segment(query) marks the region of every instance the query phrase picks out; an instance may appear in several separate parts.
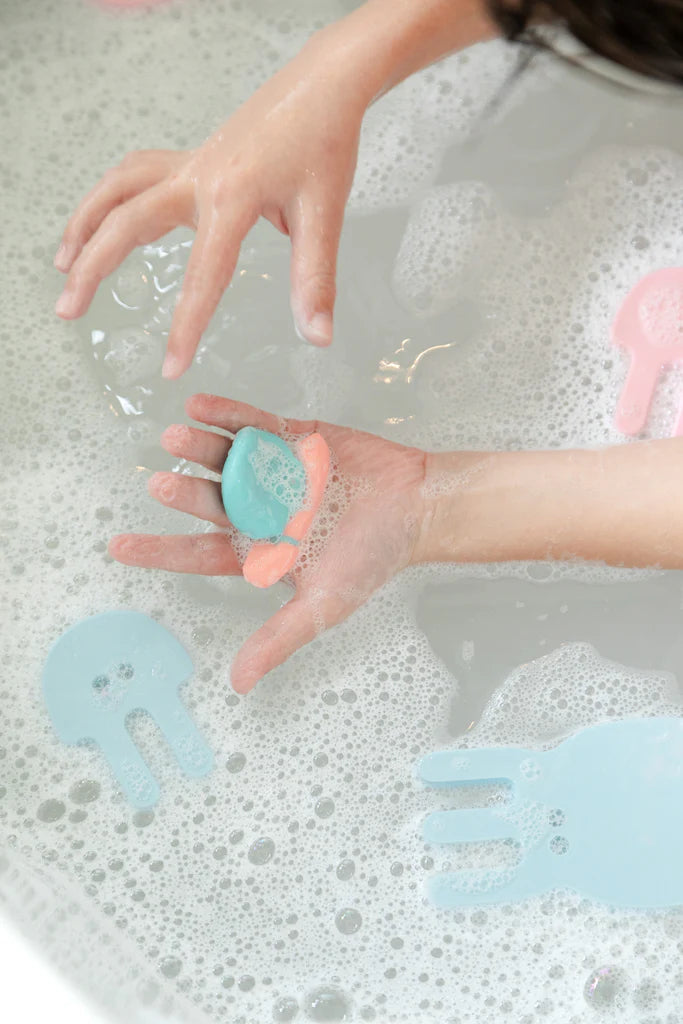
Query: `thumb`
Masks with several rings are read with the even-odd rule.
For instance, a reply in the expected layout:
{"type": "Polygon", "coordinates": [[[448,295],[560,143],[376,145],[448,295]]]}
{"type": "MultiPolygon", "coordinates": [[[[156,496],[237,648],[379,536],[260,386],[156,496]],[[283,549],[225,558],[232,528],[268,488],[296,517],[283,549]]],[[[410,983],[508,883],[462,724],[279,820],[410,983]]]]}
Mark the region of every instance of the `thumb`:
{"type": "Polygon", "coordinates": [[[331,343],[333,330],[333,312],[336,293],[336,278],[337,254],[343,220],[344,206],[337,203],[333,206],[301,200],[294,217],[290,219],[290,233],[292,245],[291,280],[291,302],[296,330],[302,338],[317,346],[326,346],[331,343]]]}
{"type": "Polygon", "coordinates": [[[247,640],[238,653],[232,665],[231,680],[233,688],[237,693],[245,694],[251,691],[263,676],[284,662],[299,649],[313,640],[319,631],[315,624],[313,610],[303,598],[294,598],[285,605],[255,633],[247,640]]]}

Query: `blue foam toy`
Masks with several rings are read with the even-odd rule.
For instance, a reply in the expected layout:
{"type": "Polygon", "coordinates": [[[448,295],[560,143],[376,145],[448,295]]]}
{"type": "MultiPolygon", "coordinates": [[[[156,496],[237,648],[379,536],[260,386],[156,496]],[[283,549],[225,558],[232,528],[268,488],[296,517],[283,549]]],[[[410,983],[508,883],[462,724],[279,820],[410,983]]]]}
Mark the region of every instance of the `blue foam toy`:
{"type": "Polygon", "coordinates": [[[512,797],[507,802],[484,808],[438,811],[427,816],[422,835],[427,842],[447,844],[491,840],[517,840],[521,859],[516,866],[490,870],[469,869],[435,875],[430,881],[430,896],[440,908],[513,902],[556,889],[570,889],[582,895],[617,907],[653,908],[683,905],[683,718],[631,719],[597,725],[576,733],[553,749],[543,752],[515,748],[465,749],[434,753],[424,758],[419,767],[420,778],[429,785],[439,787],[496,781],[512,783],[512,797]]]}
{"type": "Polygon", "coordinates": [[[290,519],[303,503],[306,490],[306,476],[304,467],[281,438],[274,434],[251,427],[245,427],[236,434],[223,469],[221,482],[223,503],[229,519],[238,530],[254,540],[280,539],[290,519]]]}
{"type": "Polygon", "coordinates": [[[44,695],[50,717],[61,740],[69,745],[91,740],[99,746],[129,802],[137,808],[148,808],[159,800],[159,788],[126,728],[126,718],[133,712],[144,711],[150,714],[162,732],[184,773],[192,778],[208,774],[213,765],[213,755],[179,699],[178,688],[192,673],[192,662],[182,645],[161,625],[146,615],[130,611],[112,611],[86,619],[67,630],[52,647],[45,664],[42,678],[44,695]]]}

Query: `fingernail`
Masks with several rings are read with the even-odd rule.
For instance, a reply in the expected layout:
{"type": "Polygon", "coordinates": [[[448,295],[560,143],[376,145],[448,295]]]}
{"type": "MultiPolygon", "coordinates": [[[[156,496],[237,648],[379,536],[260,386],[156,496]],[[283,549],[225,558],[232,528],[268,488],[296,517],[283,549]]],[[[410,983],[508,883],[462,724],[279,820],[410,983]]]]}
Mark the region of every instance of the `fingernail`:
{"type": "Polygon", "coordinates": [[[230,685],[234,692],[242,696],[245,696],[253,690],[256,685],[256,681],[252,682],[250,681],[245,683],[245,680],[240,679],[236,682],[232,677],[230,680],[230,685]]]}
{"type": "Polygon", "coordinates": [[[109,540],[107,548],[108,553],[112,558],[119,559],[124,548],[124,535],[115,535],[109,540]]]}
{"type": "Polygon", "coordinates": [[[177,448],[183,444],[183,439],[187,440],[187,428],[181,425],[173,424],[164,429],[160,438],[161,445],[173,454],[177,448]]]}
{"type": "Polygon", "coordinates": [[[59,247],[54,258],[54,265],[58,270],[63,271],[68,270],[70,265],[69,252],[66,245],[62,243],[59,247]]]}
{"type": "Polygon", "coordinates": [[[65,290],[60,296],[56,304],[55,309],[56,314],[61,317],[71,317],[74,313],[75,307],[75,303],[73,295],[65,290]]]}
{"type": "Polygon", "coordinates": [[[333,323],[331,315],[327,313],[317,313],[311,319],[304,332],[306,338],[313,344],[321,346],[326,346],[330,344],[332,340],[333,323]]]}
{"type": "Polygon", "coordinates": [[[182,364],[180,360],[177,356],[167,352],[162,369],[162,375],[164,379],[175,379],[181,375],[183,371],[182,364]]]}
{"type": "Polygon", "coordinates": [[[333,323],[331,315],[326,313],[316,313],[307,324],[295,317],[294,322],[295,331],[297,335],[301,340],[317,346],[326,346],[330,344],[332,340],[332,335],[333,323]]]}

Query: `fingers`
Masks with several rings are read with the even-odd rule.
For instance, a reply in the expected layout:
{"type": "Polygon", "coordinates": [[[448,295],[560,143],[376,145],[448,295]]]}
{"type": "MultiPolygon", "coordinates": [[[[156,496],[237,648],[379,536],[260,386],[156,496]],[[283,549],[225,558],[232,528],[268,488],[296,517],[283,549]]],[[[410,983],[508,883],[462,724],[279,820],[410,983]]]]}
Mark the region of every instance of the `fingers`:
{"type": "Polygon", "coordinates": [[[85,313],[101,281],[113,271],[136,246],[150,243],[168,232],[180,222],[179,207],[172,191],[166,183],[162,183],[113,210],[107,216],[99,228],[84,248],[70,270],[65,288],[57,303],[56,312],[63,319],[73,319],[85,313]]]}
{"type": "Polygon", "coordinates": [[[213,208],[204,215],[200,214],[198,229],[184,278],[182,290],[176,306],[168,341],[167,353],[162,372],[166,379],[176,379],[189,367],[201,337],[209,322],[224,291],[228,287],[236,265],[242,240],[255,221],[257,216],[249,214],[248,210],[238,210],[232,215],[219,208],[213,208]]]}
{"type": "Polygon", "coordinates": [[[148,480],[148,488],[150,495],[164,505],[213,523],[220,527],[228,527],[230,523],[223,506],[220,486],[217,482],[166,472],[157,472],[148,480]]]}
{"type": "Polygon", "coordinates": [[[218,533],[196,535],[161,536],[138,534],[126,534],[113,537],[109,544],[109,554],[118,561],[126,565],[164,570],[181,573],[193,573],[203,575],[241,575],[241,568],[227,535],[218,533]]]}
{"type": "Polygon", "coordinates": [[[207,394],[196,394],[188,399],[185,406],[187,414],[193,419],[234,433],[246,426],[252,426],[262,430],[277,433],[289,432],[295,434],[307,434],[319,429],[318,421],[287,420],[242,402],[207,394]]]}
{"type": "Polygon", "coordinates": [[[332,342],[333,322],[333,312],[336,292],[336,271],[338,247],[343,222],[344,204],[315,204],[308,200],[301,200],[294,214],[290,219],[290,230],[292,245],[291,278],[291,298],[292,310],[297,330],[306,340],[315,345],[326,346],[332,342]]]}
{"type": "Polygon", "coordinates": [[[216,473],[221,473],[232,443],[230,439],[218,434],[182,425],[175,424],[168,427],[161,436],[162,447],[173,456],[197,463],[216,473]]]}
{"type": "Polygon", "coordinates": [[[299,649],[313,640],[318,632],[316,626],[312,607],[302,598],[294,598],[281,609],[262,627],[248,639],[236,656],[231,672],[231,682],[235,691],[242,694],[248,693],[264,675],[285,661],[299,649]]]}
{"type": "Polygon", "coordinates": [[[59,249],[55,257],[55,265],[61,272],[67,272],[86,244],[107,216],[114,208],[157,184],[187,158],[184,153],[158,150],[129,154],[118,167],[107,173],[81,202],[66,226],[59,249]]]}

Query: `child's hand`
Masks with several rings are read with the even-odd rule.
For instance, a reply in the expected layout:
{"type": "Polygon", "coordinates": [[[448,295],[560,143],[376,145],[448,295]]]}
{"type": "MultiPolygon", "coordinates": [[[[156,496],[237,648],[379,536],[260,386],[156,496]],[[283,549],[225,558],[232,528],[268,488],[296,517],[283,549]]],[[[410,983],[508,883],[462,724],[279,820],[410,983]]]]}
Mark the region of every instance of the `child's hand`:
{"type": "Polygon", "coordinates": [[[354,174],[362,117],[373,100],[409,75],[446,54],[496,34],[484,0],[368,0],[336,24],[316,33],[295,59],[270,80],[203,145],[187,153],[145,151],[129,154],[119,167],[109,171],[78,208],[66,228],[54,265],[70,275],[55,311],[66,320],[85,313],[101,280],[113,271],[134,247],[152,242],[180,224],[196,228],[197,236],[170,332],[164,376],[175,379],[189,367],[200,338],[233,274],[243,237],[262,215],[292,240],[292,309],[299,332],[314,345],[331,343],[337,250],[345,206],[354,174]]]}
{"type": "Polygon", "coordinates": [[[315,345],[331,343],[337,251],[346,202],[354,174],[362,116],[370,99],[359,82],[339,78],[339,61],[332,61],[315,38],[299,56],[269,81],[203,145],[189,152],[145,151],[128,154],[119,166],[109,171],[77,209],[66,228],[54,265],[69,275],[55,311],[68,320],[85,314],[99,284],[137,246],[150,243],[180,224],[196,228],[197,233],[168,340],[164,377],[177,378],[188,368],[202,334],[232,276],[243,238],[261,215],[292,239],[291,302],[297,330],[315,345]]]}
{"type": "MultiPolygon", "coordinates": [[[[232,666],[232,684],[239,693],[249,692],[261,678],[324,630],[344,620],[382,585],[412,561],[423,520],[422,486],[425,472],[425,454],[355,430],[317,422],[283,421],[248,405],[208,395],[197,395],[187,401],[187,413],[197,421],[234,432],[247,425],[277,433],[307,434],[319,430],[331,448],[334,470],[352,486],[352,497],[331,528],[320,558],[310,566],[293,570],[295,596],[245,643],[232,666]]],[[[206,575],[240,575],[241,567],[225,532],[174,536],[122,535],[110,542],[110,555],[127,565],[206,575]]],[[[156,473],[149,482],[150,492],[159,502],[224,527],[229,525],[221,502],[220,483],[171,473],[156,473]]],[[[167,428],[162,439],[163,446],[172,454],[196,462],[220,474],[231,443],[224,435],[178,425],[167,428]]]]}

